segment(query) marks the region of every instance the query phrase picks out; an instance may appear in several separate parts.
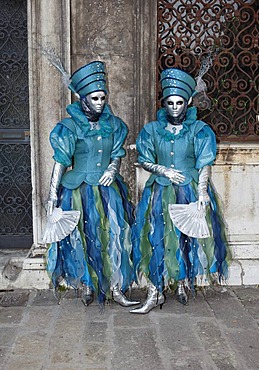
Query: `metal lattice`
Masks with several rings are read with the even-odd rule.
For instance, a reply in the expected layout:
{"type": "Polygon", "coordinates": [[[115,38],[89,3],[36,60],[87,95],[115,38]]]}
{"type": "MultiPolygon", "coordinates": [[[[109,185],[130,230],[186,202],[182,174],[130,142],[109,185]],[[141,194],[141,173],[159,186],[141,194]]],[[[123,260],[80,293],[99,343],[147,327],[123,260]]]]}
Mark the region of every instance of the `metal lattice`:
{"type": "Polygon", "coordinates": [[[4,235],[9,234],[20,235],[30,235],[32,232],[31,211],[31,188],[27,185],[31,183],[30,167],[28,166],[28,162],[30,162],[30,145],[4,144],[0,144],[0,149],[1,153],[0,158],[0,166],[1,170],[0,175],[0,206],[0,234],[4,235]]]}
{"type": "MultiPolygon", "coordinates": [[[[171,67],[176,67],[184,69],[196,77],[202,61],[211,52],[214,56],[213,65],[203,78],[207,85],[207,94],[210,99],[211,104],[209,109],[199,110],[199,118],[209,123],[221,140],[241,141],[246,140],[259,140],[259,106],[258,83],[258,45],[259,29],[258,22],[259,2],[255,0],[162,0],[158,0],[158,70],[157,77],[158,81],[161,70],[171,67]]],[[[158,101],[160,101],[161,93],[158,82],[158,101]]]]}
{"type": "MultiPolygon", "coordinates": [[[[22,246],[23,248],[26,241],[31,240],[32,235],[31,180],[29,129],[28,67],[27,26],[27,0],[1,0],[0,27],[0,37],[2,41],[0,45],[0,77],[1,81],[0,92],[0,212],[0,248],[22,246]]],[[[31,244],[25,246],[30,248],[31,244]]]]}

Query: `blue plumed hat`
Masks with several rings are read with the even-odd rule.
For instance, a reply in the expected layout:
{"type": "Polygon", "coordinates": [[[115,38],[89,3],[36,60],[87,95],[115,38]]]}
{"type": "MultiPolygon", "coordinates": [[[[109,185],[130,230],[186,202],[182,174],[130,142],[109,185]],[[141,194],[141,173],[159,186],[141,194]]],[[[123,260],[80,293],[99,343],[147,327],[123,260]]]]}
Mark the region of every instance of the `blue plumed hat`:
{"type": "Polygon", "coordinates": [[[188,102],[190,98],[196,95],[195,86],[196,88],[196,82],[194,78],[188,73],[177,68],[169,68],[161,71],[161,80],[160,78],[162,89],[162,95],[164,99],[170,96],[180,96],[184,98],[188,102]]]}
{"type": "Polygon", "coordinates": [[[84,97],[91,93],[98,91],[104,91],[106,94],[107,92],[105,74],[105,70],[104,63],[100,61],[94,61],[80,68],[73,73],[70,78],[71,82],[69,86],[68,86],[70,90],[77,94],[81,97],[84,97]]]}

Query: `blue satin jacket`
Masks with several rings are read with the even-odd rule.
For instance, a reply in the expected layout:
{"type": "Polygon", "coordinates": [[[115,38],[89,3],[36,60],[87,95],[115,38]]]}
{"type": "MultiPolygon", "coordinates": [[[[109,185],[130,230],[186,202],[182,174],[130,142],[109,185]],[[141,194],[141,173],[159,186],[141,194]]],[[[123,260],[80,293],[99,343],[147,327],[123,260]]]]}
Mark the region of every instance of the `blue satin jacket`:
{"type": "Polygon", "coordinates": [[[61,181],[62,185],[70,189],[75,189],[84,182],[93,185],[98,185],[99,180],[110,163],[112,159],[125,156],[125,151],[123,147],[128,131],[126,124],[120,119],[112,114],[108,105],[106,104],[99,120],[100,130],[90,130],[90,123],[81,108],[80,102],[75,102],[67,107],[67,111],[71,117],[64,119],[56,125],[50,134],[50,142],[54,151],[53,159],[67,167],[72,166],[72,169],[66,172],[63,176],[61,181]]]}
{"type": "MultiPolygon", "coordinates": [[[[146,124],[141,131],[137,139],[137,149],[139,154],[138,161],[140,163],[147,162],[162,165],[169,168],[180,170],[185,177],[185,181],[178,186],[182,186],[187,184],[194,180],[198,183],[198,170],[207,165],[212,165],[216,156],[216,140],[215,135],[211,128],[204,122],[197,120],[197,109],[193,107],[187,109],[186,119],[183,122],[183,127],[177,135],[171,133],[165,129],[167,125],[166,112],[164,108],[160,109],[157,114],[157,120],[146,124]]],[[[147,187],[155,181],[160,184],[166,186],[173,184],[167,177],[152,174],[146,184],[147,187]]]]}

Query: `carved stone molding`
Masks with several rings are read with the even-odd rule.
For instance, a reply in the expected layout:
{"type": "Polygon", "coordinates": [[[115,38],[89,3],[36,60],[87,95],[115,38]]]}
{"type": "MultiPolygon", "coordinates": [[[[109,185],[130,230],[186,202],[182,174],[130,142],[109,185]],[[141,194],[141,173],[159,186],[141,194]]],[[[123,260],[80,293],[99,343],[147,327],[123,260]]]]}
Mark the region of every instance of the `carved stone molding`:
{"type": "Polygon", "coordinates": [[[259,165],[259,143],[228,143],[230,144],[224,143],[226,144],[219,144],[218,149],[218,153],[216,163],[218,165],[223,165],[227,166],[231,165],[235,166],[244,165],[259,165]]]}

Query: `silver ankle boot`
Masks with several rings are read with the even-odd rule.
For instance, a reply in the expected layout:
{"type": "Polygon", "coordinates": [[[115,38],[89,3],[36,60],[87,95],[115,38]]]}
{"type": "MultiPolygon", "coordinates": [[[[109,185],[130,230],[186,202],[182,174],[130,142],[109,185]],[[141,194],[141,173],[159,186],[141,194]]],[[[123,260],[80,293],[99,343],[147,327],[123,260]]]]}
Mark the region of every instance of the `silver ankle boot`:
{"type": "Polygon", "coordinates": [[[184,305],[187,305],[188,301],[188,297],[186,293],[185,288],[184,281],[182,280],[178,282],[177,287],[177,301],[184,305]]]}
{"type": "Polygon", "coordinates": [[[139,308],[134,309],[130,311],[130,313],[143,314],[150,312],[150,310],[159,305],[161,310],[163,305],[165,301],[165,297],[162,292],[161,294],[159,291],[154,285],[150,284],[148,287],[148,293],[147,298],[143,305],[139,308]]]}
{"type": "Polygon", "coordinates": [[[90,286],[84,285],[83,286],[81,299],[82,301],[85,306],[89,306],[93,301],[94,297],[93,296],[93,291],[90,286]]]}
{"type": "Polygon", "coordinates": [[[139,301],[132,301],[128,300],[126,296],[123,294],[118,285],[115,285],[112,289],[112,296],[114,301],[118,303],[122,306],[127,307],[134,305],[136,305],[140,303],[139,301]]]}

